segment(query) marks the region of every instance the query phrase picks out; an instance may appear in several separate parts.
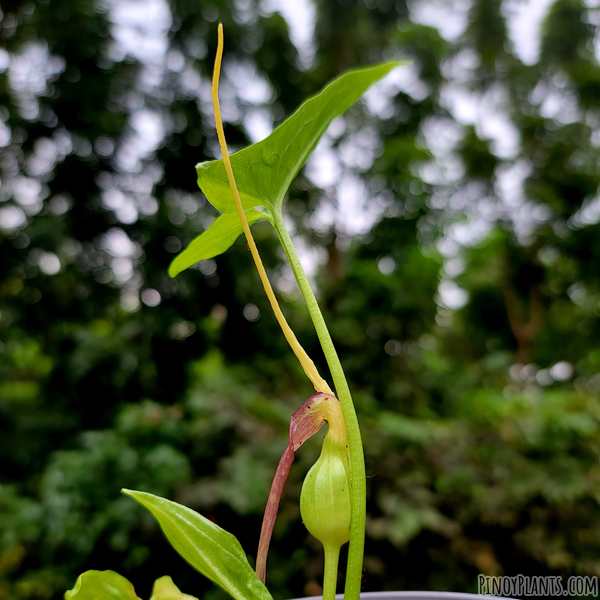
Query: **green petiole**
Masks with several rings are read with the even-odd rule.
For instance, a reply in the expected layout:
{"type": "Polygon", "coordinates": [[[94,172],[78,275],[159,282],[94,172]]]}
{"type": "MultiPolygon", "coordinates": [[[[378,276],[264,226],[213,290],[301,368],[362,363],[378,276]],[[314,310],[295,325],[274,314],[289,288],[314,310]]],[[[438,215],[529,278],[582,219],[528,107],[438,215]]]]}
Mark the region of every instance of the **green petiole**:
{"type": "Polygon", "coordinates": [[[315,296],[297,254],[282,217],[280,213],[275,215],[274,227],[289,262],[306,304],[332,375],[338,398],[340,402],[347,430],[352,484],[351,493],[352,514],[351,529],[345,589],[345,600],[358,600],[361,586],[365,533],[366,511],[366,486],[364,456],[361,434],[356,413],[347,381],[337,353],[315,296]]]}

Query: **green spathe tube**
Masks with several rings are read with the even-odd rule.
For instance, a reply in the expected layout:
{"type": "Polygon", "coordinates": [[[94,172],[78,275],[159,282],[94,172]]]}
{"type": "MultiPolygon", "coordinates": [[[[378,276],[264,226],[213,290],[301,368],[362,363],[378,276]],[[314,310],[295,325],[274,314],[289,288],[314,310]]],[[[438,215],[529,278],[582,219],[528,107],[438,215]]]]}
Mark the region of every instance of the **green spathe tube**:
{"type": "MultiPolygon", "coordinates": [[[[323,544],[325,556],[325,569],[323,587],[323,600],[335,600],[340,547],[350,539],[351,513],[351,482],[346,431],[340,409],[340,416],[328,415],[329,428],[324,440],[320,457],[308,473],[303,484],[300,499],[300,508],[303,521],[309,532],[323,544]]],[[[339,409],[339,403],[329,403],[330,408],[339,409]]]]}
{"type": "Polygon", "coordinates": [[[303,484],[300,499],[300,508],[303,521],[309,532],[325,546],[331,545],[340,547],[349,540],[350,534],[351,511],[350,488],[350,477],[346,445],[335,439],[329,432],[325,436],[320,457],[308,473],[303,484]]]}

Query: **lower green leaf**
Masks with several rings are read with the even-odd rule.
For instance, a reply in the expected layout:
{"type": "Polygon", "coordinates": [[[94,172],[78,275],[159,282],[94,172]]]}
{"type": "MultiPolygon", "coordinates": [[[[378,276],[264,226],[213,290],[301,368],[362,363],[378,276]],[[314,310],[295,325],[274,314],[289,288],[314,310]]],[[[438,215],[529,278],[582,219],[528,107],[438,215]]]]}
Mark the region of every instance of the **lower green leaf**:
{"type": "Polygon", "coordinates": [[[133,585],[124,577],[113,571],[98,571],[92,570],[86,572],[79,576],[74,588],[65,593],[65,600],[96,600],[100,599],[105,600],[140,600],[135,593],[133,585]]]}
{"type": "MultiPolygon", "coordinates": [[[[169,276],[174,277],[199,261],[211,258],[225,252],[235,241],[243,231],[241,222],[237,212],[232,212],[220,216],[211,224],[209,228],[193,240],[187,248],[177,255],[169,267],[169,276]]],[[[245,210],[248,222],[251,225],[261,219],[269,218],[268,214],[253,209],[245,210]]]]}
{"type": "Polygon", "coordinates": [[[124,493],[131,496],[150,511],[158,521],[167,538],[176,551],[195,568],[224,589],[237,600],[272,600],[272,596],[251,567],[239,542],[234,536],[194,511],[182,505],[148,493],[123,489],[124,493]]]}
{"type": "Polygon", "coordinates": [[[184,594],[180,591],[169,576],[163,576],[155,581],[150,600],[199,600],[191,595],[184,594]]]}

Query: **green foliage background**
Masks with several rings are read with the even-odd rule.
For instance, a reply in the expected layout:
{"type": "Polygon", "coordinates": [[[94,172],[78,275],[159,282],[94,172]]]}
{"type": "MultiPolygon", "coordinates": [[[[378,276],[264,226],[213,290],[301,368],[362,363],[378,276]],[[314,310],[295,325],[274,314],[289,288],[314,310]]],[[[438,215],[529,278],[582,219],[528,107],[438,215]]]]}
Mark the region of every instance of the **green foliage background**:
{"type": "MultiPolygon", "coordinates": [[[[253,560],[270,481],[286,441],[289,416],[311,392],[272,316],[242,240],[223,256],[170,279],[166,270],[175,253],[203,231],[215,214],[196,187],[194,164],[217,155],[213,116],[206,96],[220,19],[227,33],[222,93],[228,141],[237,150],[249,143],[245,117],[260,109],[276,124],[332,78],[349,68],[395,58],[410,57],[417,87],[392,88],[383,112],[357,104],[328,139],[344,170],[363,186],[371,203],[385,197],[386,209],[371,230],[354,235],[310,218],[319,209],[335,210],[336,187],[319,188],[305,171],[293,185],[287,206],[297,234],[323,258],[316,279],[320,300],[353,389],[365,443],[369,494],[364,590],[419,589],[475,591],[477,574],[600,575],[600,358],[599,213],[594,201],[599,187],[600,67],[593,51],[599,11],[580,0],[554,0],[542,23],[540,59],[524,65],[508,37],[506,17],[517,3],[497,0],[474,2],[462,16],[468,20],[461,36],[446,40],[436,28],[411,21],[405,1],[317,0],[315,61],[304,66],[283,17],[253,0],[137,1],[10,0],[2,3],[0,58],[0,228],[0,599],[58,599],[86,569],[113,569],[128,577],[145,598],[155,578],[168,573],[184,592],[214,600],[225,597],[172,552],[152,517],[118,491],[122,487],[149,491],[189,505],[236,535],[253,560]],[[473,112],[492,105],[515,135],[512,151],[501,151],[490,133],[489,113],[458,122],[451,101],[457,86],[473,100],[473,112]],[[269,91],[262,100],[243,94],[249,83],[260,79],[269,91]],[[121,54],[115,41],[127,27],[138,36],[121,54]],[[508,171],[522,182],[522,192],[502,188],[508,171]],[[375,147],[367,165],[348,150],[375,147]],[[463,299],[453,307],[444,305],[444,289],[463,299]],[[131,26],[130,16],[142,6],[148,18],[131,26]],[[147,137],[158,120],[162,132],[154,146],[147,137]]],[[[318,593],[322,553],[300,523],[298,499],[302,478],[320,451],[316,440],[300,450],[286,488],[270,556],[267,582],[276,599],[318,593]]],[[[265,261],[279,285],[289,320],[309,354],[327,371],[305,309],[289,284],[285,263],[267,223],[253,227],[265,261]]],[[[429,11],[445,11],[455,2],[426,2],[429,11]]]]}

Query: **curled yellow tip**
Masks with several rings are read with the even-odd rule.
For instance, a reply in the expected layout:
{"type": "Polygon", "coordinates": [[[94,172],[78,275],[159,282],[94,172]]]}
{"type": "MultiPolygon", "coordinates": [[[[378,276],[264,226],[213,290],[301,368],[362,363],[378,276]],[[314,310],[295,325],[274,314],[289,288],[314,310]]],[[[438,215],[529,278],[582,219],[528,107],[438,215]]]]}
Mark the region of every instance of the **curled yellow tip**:
{"type": "Polygon", "coordinates": [[[306,374],[313,384],[317,392],[333,394],[326,381],[320,376],[315,365],[299,343],[295,335],[289,326],[281,310],[268,278],[250,229],[242,204],[235,180],[227,148],[221,116],[218,95],[218,89],[224,42],[223,25],[219,22],[218,29],[218,44],[213,75],[212,94],[217,133],[229,184],[247,242],[269,301],[286,339],[300,362],[306,374]]]}

